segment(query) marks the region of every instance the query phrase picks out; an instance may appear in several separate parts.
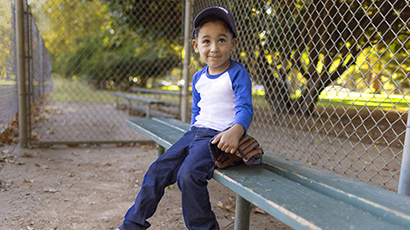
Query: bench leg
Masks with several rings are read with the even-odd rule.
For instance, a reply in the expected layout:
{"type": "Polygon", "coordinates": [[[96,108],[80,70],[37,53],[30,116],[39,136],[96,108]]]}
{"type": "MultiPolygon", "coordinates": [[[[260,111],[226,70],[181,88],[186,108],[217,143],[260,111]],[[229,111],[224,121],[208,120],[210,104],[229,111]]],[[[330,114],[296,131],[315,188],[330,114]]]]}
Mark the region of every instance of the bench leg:
{"type": "Polygon", "coordinates": [[[236,204],[235,223],[235,230],[249,230],[250,216],[250,202],[249,202],[240,196],[238,195],[236,195],[236,204]]]}
{"type": "Polygon", "coordinates": [[[157,155],[158,159],[161,155],[163,155],[165,151],[165,148],[162,146],[158,145],[157,151],[157,155]]]}
{"type": "Polygon", "coordinates": [[[128,112],[130,116],[131,114],[131,100],[128,100],[128,112]]]}
{"type": "Polygon", "coordinates": [[[149,118],[151,117],[151,108],[149,103],[147,106],[147,108],[146,117],[149,118]]]}

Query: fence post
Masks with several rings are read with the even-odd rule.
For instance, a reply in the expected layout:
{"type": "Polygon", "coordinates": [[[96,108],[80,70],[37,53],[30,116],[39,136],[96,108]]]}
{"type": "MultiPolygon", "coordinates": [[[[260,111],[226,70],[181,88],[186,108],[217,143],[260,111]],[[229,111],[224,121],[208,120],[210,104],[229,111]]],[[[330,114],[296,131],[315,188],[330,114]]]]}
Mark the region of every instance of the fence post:
{"type": "Polygon", "coordinates": [[[410,196],[410,169],[409,171],[410,163],[410,109],[407,114],[407,120],[406,131],[405,136],[403,153],[401,166],[400,177],[399,182],[398,193],[403,195],[410,196]]]}
{"type": "Polygon", "coordinates": [[[24,0],[15,0],[16,6],[16,32],[17,54],[17,63],[18,85],[18,100],[19,122],[19,139],[21,147],[27,148],[27,114],[26,81],[25,72],[26,74],[25,65],[25,51],[24,46],[25,48],[24,17],[24,0]]]}
{"type": "Polygon", "coordinates": [[[184,83],[182,92],[181,109],[181,120],[185,122],[189,122],[190,120],[188,116],[189,102],[189,78],[190,59],[191,55],[190,53],[192,44],[191,43],[191,39],[190,39],[192,35],[191,26],[191,1],[194,1],[192,0],[186,0],[185,3],[185,16],[184,39],[184,45],[185,53],[184,51],[183,73],[183,77],[184,83]]]}

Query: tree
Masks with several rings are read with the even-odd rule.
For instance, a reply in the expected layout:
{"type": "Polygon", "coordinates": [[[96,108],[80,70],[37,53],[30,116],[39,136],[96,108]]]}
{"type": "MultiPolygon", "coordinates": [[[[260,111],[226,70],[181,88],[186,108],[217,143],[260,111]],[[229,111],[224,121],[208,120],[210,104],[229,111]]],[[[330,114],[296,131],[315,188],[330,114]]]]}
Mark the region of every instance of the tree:
{"type": "MultiPolygon", "coordinates": [[[[170,43],[167,39],[179,37],[174,34],[180,34],[181,30],[165,30],[165,26],[155,27],[170,36],[161,36],[160,32],[155,30],[154,26],[158,21],[171,19],[165,18],[165,12],[161,16],[154,14],[155,6],[146,1],[153,8],[149,11],[147,7],[142,7],[139,15],[133,10],[129,11],[132,1],[121,1],[89,0],[75,1],[63,0],[45,1],[33,0],[33,4],[36,5],[34,12],[43,35],[46,45],[52,56],[54,71],[65,77],[77,76],[91,82],[99,88],[115,87],[128,88],[134,85],[144,86],[148,78],[155,78],[163,76],[178,65],[180,61],[178,50],[175,45],[170,43]],[[138,82],[133,82],[136,77],[140,78],[138,82]],[[145,29],[143,25],[151,25],[145,29]]],[[[181,28],[181,24],[172,26],[181,28]]],[[[162,9],[158,9],[160,13],[162,9]]]]}
{"type": "Polygon", "coordinates": [[[164,76],[178,65],[181,61],[181,47],[182,42],[181,38],[182,32],[182,20],[183,7],[182,2],[178,0],[146,1],[137,0],[101,0],[101,2],[107,5],[110,15],[110,26],[115,33],[108,41],[107,45],[112,50],[126,50],[133,46],[135,51],[134,56],[121,61],[114,65],[112,69],[118,69],[122,66],[133,66],[127,69],[135,72],[132,76],[126,70],[120,80],[128,77],[138,75],[138,85],[142,87],[146,85],[148,78],[156,78],[164,76]]]}
{"type": "Polygon", "coordinates": [[[0,80],[10,80],[10,78],[14,78],[11,80],[14,80],[15,75],[13,66],[15,61],[14,46],[15,48],[14,39],[14,34],[15,32],[13,28],[14,18],[13,12],[14,8],[12,3],[5,2],[1,1],[0,4],[0,15],[3,15],[0,19],[0,51],[1,49],[0,56],[0,80]]]}
{"type": "Polygon", "coordinates": [[[161,38],[170,41],[180,40],[183,17],[182,13],[184,12],[183,8],[182,1],[178,0],[161,0],[157,1],[135,0],[100,0],[107,5],[110,11],[110,17],[113,19],[114,27],[119,28],[123,28],[122,31],[126,31],[130,30],[147,39],[153,36],[161,38]]]}
{"type": "Polygon", "coordinates": [[[309,0],[291,1],[287,0],[277,1],[249,1],[245,12],[246,17],[242,21],[238,22],[242,40],[239,46],[245,60],[246,66],[256,78],[257,82],[263,83],[265,88],[265,98],[277,112],[291,112],[312,113],[321,91],[334,82],[352,66],[356,64],[356,60],[363,50],[377,46],[384,47],[394,56],[409,52],[409,43],[407,38],[410,34],[406,26],[410,15],[410,7],[405,1],[389,0],[366,0],[362,1],[350,0],[309,0]],[[301,93],[296,98],[292,98],[289,82],[301,76],[305,82],[301,93]],[[394,46],[399,48],[394,51],[394,46]]]}

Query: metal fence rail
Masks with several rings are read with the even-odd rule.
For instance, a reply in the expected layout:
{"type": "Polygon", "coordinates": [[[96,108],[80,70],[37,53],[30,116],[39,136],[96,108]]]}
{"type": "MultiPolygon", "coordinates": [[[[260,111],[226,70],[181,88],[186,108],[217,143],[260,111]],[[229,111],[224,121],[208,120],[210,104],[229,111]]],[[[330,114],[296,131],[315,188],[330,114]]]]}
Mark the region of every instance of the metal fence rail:
{"type": "MultiPolygon", "coordinates": [[[[231,11],[235,18],[239,34],[239,43],[232,58],[243,64],[249,71],[253,80],[255,117],[250,132],[257,137],[266,149],[391,190],[397,191],[404,145],[410,86],[408,75],[410,70],[409,45],[410,5],[408,1],[395,0],[381,1],[330,0],[294,1],[261,1],[257,0],[217,1],[193,0],[192,17],[207,6],[220,5],[231,11]]],[[[43,43],[47,48],[53,68],[52,75],[53,88],[33,126],[32,134],[39,138],[31,143],[58,143],[117,142],[139,139],[131,130],[121,126],[129,115],[115,107],[112,91],[135,93],[135,88],[178,89],[177,85],[182,83],[184,9],[184,1],[116,1],[112,0],[90,1],[41,1],[31,0],[31,8],[44,41],[39,38],[33,43],[32,48],[43,43]]],[[[32,93],[40,95],[48,90],[34,88],[50,67],[46,65],[43,70],[38,70],[41,60],[47,59],[47,55],[35,58],[40,53],[33,50],[30,54],[33,76],[32,93]]],[[[191,75],[203,65],[198,55],[194,54],[190,62],[191,75]]],[[[162,95],[160,98],[177,104],[180,97],[162,95]]]]}

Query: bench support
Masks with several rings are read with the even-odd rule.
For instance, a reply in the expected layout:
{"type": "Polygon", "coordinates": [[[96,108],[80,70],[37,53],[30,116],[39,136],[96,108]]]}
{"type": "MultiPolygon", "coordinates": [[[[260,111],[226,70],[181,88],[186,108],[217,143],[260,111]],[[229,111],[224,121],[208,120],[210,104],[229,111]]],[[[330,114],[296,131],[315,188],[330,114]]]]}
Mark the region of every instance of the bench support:
{"type": "Polygon", "coordinates": [[[147,109],[146,107],[147,112],[146,113],[146,117],[149,118],[151,117],[151,105],[149,104],[147,104],[147,109]]]}
{"type": "Polygon", "coordinates": [[[165,150],[165,148],[163,146],[159,145],[157,147],[157,158],[158,158],[164,154],[165,150]]]}
{"type": "Polygon", "coordinates": [[[236,195],[236,203],[235,222],[235,230],[249,230],[250,216],[250,206],[251,204],[246,200],[240,196],[238,195],[236,195]]]}

